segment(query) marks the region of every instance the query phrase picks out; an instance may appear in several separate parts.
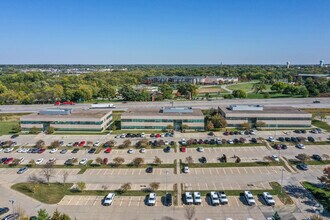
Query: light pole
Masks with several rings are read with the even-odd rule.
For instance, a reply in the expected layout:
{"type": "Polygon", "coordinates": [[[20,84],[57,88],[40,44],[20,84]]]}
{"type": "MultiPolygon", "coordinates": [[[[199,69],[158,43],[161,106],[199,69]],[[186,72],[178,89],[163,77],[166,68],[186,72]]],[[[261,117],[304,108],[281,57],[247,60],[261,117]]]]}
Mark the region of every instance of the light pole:
{"type": "Polygon", "coordinates": [[[283,173],[284,169],[282,167],[281,169],[281,195],[283,192],[283,173]]]}
{"type": "Polygon", "coordinates": [[[15,200],[9,200],[9,201],[12,205],[12,214],[14,214],[14,204],[15,200]]]}

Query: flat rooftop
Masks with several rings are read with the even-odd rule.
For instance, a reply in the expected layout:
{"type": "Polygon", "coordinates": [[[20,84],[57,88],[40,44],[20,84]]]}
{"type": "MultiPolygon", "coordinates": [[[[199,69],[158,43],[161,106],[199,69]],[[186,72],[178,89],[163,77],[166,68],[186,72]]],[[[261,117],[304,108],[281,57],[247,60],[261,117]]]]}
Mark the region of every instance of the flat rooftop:
{"type": "Polygon", "coordinates": [[[204,116],[201,110],[199,109],[192,109],[192,107],[190,112],[181,111],[175,112],[163,112],[163,109],[149,108],[145,108],[147,109],[141,109],[127,110],[124,114],[123,112],[122,116],[127,116],[131,115],[138,116],[178,116],[182,115],[187,116],[204,116]]]}
{"type": "Polygon", "coordinates": [[[310,113],[305,112],[301,110],[292,107],[286,106],[263,106],[263,110],[231,110],[229,106],[219,106],[219,107],[225,114],[229,113],[234,114],[274,114],[298,114],[302,115],[303,114],[305,115],[310,113]]]}
{"type": "Polygon", "coordinates": [[[34,113],[20,117],[22,118],[19,119],[24,120],[32,120],[37,118],[38,119],[48,119],[46,120],[53,119],[57,120],[62,119],[91,119],[95,120],[96,119],[100,119],[112,111],[110,110],[101,110],[90,109],[86,110],[72,110],[71,114],[63,115],[58,114],[54,115],[34,113]]]}

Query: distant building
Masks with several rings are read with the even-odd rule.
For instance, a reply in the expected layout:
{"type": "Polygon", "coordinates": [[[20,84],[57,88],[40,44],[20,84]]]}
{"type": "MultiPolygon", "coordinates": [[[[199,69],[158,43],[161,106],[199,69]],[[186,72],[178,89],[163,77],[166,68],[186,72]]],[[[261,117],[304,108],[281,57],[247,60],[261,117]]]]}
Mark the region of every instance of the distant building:
{"type": "Polygon", "coordinates": [[[289,60],[286,64],[288,70],[290,68],[290,64],[289,60]]]}
{"type": "Polygon", "coordinates": [[[225,83],[231,83],[238,82],[238,78],[236,77],[232,77],[212,76],[158,76],[154,77],[148,77],[144,80],[146,84],[158,83],[162,84],[163,83],[174,83],[176,84],[181,83],[202,84],[206,84],[213,85],[225,83]]]}
{"type": "Polygon", "coordinates": [[[103,131],[110,126],[112,119],[112,110],[97,110],[91,109],[83,110],[61,109],[49,109],[43,110],[38,113],[34,113],[29,115],[22,116],[20,119],[20,123],[22,130],[29,130],[34,127],[36,127],[44,131],[49,127],[54,127],[56,131],[99,131],[99,132],[103,131]]]}
{"type": "Polygon", "coordinates": [[[319,78],[330,79],[330,74],[298,74],[297,76],[296,74],[296,78],[300,78],[299,77],[303,79],[310,78],[317,79],[319,78]]]}
{"type": "Polygon", "coordinates": [[[311,125],[312,114],[304,112],[304,111],[290,107],[278,106],[247,105],[231,105],[227,107],[219,107],[219,111],[226,120],[229,127],[240,127],[244,123],[249,123],[252,127],[256,127],[257,123],[261,122],[265,123],[265,128],[293,128],[310,127],[311,125]]]}
{"type": "Polygon", "coordinates": [[[150,129],[159,130],[166,129],[168,125],[172,125],[174,130],[182,130],[183,125],[186,125],[188,130],[204,130],[204,116],[200,109],[193,109],[190,107],[164,107],[160,109],[145,108],[136,110],[129,110],[121,115],[121,129],[143,129],[141,130],[150,129]]]}
{"type": "Polygon", "coordinates": [[[320,60],[320,67],[323,67],[324,63],[324,60],[320,60]]]}

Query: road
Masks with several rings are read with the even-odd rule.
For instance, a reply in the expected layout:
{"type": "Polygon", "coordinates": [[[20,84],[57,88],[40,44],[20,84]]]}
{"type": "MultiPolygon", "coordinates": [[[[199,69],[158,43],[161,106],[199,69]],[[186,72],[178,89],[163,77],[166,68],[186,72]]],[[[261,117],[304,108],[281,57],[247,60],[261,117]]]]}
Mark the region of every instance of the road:
{"type": "MultiPolygon", "coordinates": [[[[174,106],[188,106],[205,109],[210,108],[216,108],[219,106],[226,106],[232,104],[258,104],[272,106],[291,106],[297,108],[330,108],[330,98],[317,98],[322,103],[313,103],[316,98],[280,98],[278,99],[223,99],[208,101],[174,101],[174,106]]],[[[46,108],[51,108],[58,107],[51,104],[39,104],[35,105],[2,105],[0,108],[1,112],[6,113],[13,113],[36,112],[46,108]]],[[[171,102],[139,102],[115,103],[116,107],[121,110],[139,108],[158,108],[161,106],[172,106],[171,102]]],[[[61,107],[77,109],[86,108],[90,107],[90,104],[77,104],[72,106],[61,106],[61,107]]]]}

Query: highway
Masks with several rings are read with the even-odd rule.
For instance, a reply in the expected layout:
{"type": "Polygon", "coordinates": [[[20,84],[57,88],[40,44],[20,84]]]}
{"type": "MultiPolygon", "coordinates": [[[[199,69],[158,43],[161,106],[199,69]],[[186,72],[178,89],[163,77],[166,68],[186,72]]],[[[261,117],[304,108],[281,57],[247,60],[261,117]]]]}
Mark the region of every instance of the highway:
{"type": "MultiPolygon", "coordinates": [[[[224,106],[232,104],[256,104],[272,106],[291,106],[297,108],[330,108],[330,98],[280,98],[276,99],[223,99],[208,101],[173,101],[174,106],[187,106],[204,109],[211,108],[216,108],[219,106],[224,106]],[[321,101],[321,103],[313,103],[316,99],[321,101]]],[[[67,106],[55,106],[51,104],[20,105],[4,105],[0,106],[0,111],[3,113],[16,113],[33,112],[37,112],[43,109],[57,107],[66,108],[81,109],[90,107],[91,104],[87,103],[79,104],[67,106]]],[[[163,106],[171,106],[172,102],[168,101],[163,101],[161,102],[131,102],[123,103],[119,102],[113,103],[116,105],[116,109],[121,110],[131,109],[138,108],[159,108],[163,106]]]]}

